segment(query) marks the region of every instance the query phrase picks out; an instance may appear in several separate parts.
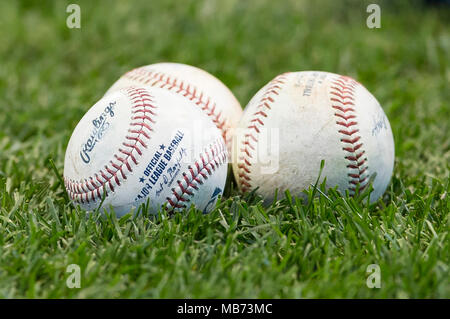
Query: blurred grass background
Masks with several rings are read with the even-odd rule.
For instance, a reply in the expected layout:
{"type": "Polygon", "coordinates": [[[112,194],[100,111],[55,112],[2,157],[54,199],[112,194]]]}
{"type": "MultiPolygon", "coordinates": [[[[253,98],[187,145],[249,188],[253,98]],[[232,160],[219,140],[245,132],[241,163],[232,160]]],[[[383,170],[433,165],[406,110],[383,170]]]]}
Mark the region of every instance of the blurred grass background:
{"type": "MultiPolygon", "coordinates": [[[[136,296],[168,297],[188,295],[194,297],[449,297],[448,201],[450,158],[450,89],[450,12],[448,7],[428,7],[421,1],[377,1],[381,8],[381,29],[369,29],[366,25],[368,1],[270,1],[209,0],[205,1],[75,1],[81,8],[81,29],[69,29],[66,25],[68,1],[1,1],[0,6],[0,212],[0,297],[97,297],[136,296]],[[221,232],[223,214],[239,215],[250,224],[270,226],[271,210],[263,212],[258,200],[231,198],[209,216],[166,221],[139,235],[137,242],[113,235],[116,229],[147,227],[143,221],[84,225],[94,234],[78,233],[84,219],[68,208],[47,159],[52,158],[62,173],[65,147],[76,123],[120,75],[135,67],[162,61],[171,61],[195,65],[217,76],[234,92],[243,107],[257,90],[278,74],[286,71],[321,70],[353,76],[376,96],[390,119],[396,143],[396,160],[393,181],[384,201],[373,207],[360,206],[375,215],[387,215],[385,229],[369,218],[364,222],[382,242],[389,236],[397,236],[395,245],[384,242],[387,250],[379,249],[377,257],[393,277],[385,289],[371,290],[366,287],[364,269],[371,258],[366,243],[348,250],[356,259],[347,259],[339,249],[327,255],[306,256],[308,251],[321,243],[305,236],[328,236],[329,229],[315,229],[314,223],[302,231],[296,228],[295,209],[281,201],[271,212],[293,214],[294,237],[282,237],[286,244],[275,243],[268,248],[229,230],[221,232]],[[181,246],[169,247],[168,242],[177,241],[180,232],[189,238],[185,250],[212,249],[213,244],[202,246],[196,240],[221,238],[236,251],[219,262],[213,254],[205,256],[200,263],[192,256],[186,257],[181,276],[193,276],[198,284],[173,278],[151,267],[163,267],[176,274],[176,257],[183,253],[181,246]],[[86,289],[70,290],[64,287],[64,268],[80,256],[89,259],[91,282],[86,289]],[[278,264],[246,277],[265,260],[271,260],[270,254],[281,256],[278,264]],[[174,258],[167,260],[149,247],[147,234],[161,251],[171,252],[174,258]],[[297,243],[299,248],[291,253],[304,256],[303,263],[283,258],[297,243]],[[211,226],[199,235],[193,231],[191,222],[198,227],[211,226]],[[414,262],[420,263],[402,274],[400,268],[414,262]],[[127,244],[137,249],[127,254],[127,244]],[[269,218],[250,217],[249,212],[269,218]],[[331,261],[335,271],[325,267],[331,261]],[[104,272],[102,279],[93,275],[104,272]]],[[[342,243],[359,240],[358,228],[342,229],[342,243]]],[[[318,224],[334,222],[313,209],[307,215],[318,224]]],[[[322,202],[319,207],[332,214],[336,207],[322,202]]],[[[277,230],[269,227],[265,238],[281,236],[277,230]]]]}

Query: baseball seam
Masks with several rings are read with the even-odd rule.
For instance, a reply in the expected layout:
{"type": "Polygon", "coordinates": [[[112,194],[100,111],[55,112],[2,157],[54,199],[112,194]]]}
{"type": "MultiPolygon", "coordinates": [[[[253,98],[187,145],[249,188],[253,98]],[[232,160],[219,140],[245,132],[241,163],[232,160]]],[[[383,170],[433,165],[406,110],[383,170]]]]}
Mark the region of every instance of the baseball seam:
{"type": "Polygon", "coordinates": [[[350,172],[347,173],[348,179],[348,189],[352,195],[355,193],[357,185],[360,184],[360,190],[362,190],[368,185],[369,179],[369,169],[365,150],[363,148],[363,143],[359,134],[358,122],[354,102],[354,93],[355,89],[358,84],[355,80],[345,76],[341,76],[331,82],[330,93],[330,99],[331,105],[335,112],[336,122],[338,126],[338,132],[341,136],[340,140],[344,147],[342,148],[345,153],[345,158],[348,163],[346,166],[350,172]]]}
{"type": "Polygon", "coordinates": [[[258,141],[258,134],[259,136],[261,126],[264,126],[264,121],[268,116],[267,112],[271,110],[271,106],[274,102],[276,97],[282,88],[282,86],[285,82],[287,73],[284,73],[274,78],[273,80],[268,83],[257,105],[256,110],[247,127],[247,131],[244,136],[240,150],[239,162],[238,167],[238,182],[243,192],[245,192],[251,189],[250,181],[251,181],[250,173],[252,153],[256,148],[256,144],[258,141]]]}
{"type": "Polygon", "coordinates": [[[186,208],[191,199],[199,188],[214,172],[218,167],[226,163],[227,157],[227,149],[223,142],[219,139],[212,143],[199,155],[199,159],[192,165],[188,165],[188,171],[182,173],[182,179],[176,180],[177,186],[171,189],[172,195],[166,198],[167,202],[166,209],[171,210],[178,208],[186,208]]]}
{"type": "Polygon", "coordinates": [[[142,149],[147,147],[146,141],[150,140],[150,135],[153,130],[152,127],[155,122],[156,112],[153,98],[148,91],[142,88],[137,88],[131,87],[124,90],[132,102],[132,114],[127,135],[122,143],[122,147],[118,149],[109,163],[92,176],[88,177],[83,180],[77,181],[68,178],[64,178],[66,188],[71,199],[77,202],[86,203],[94,202],[102,198],[104,191],[108,197],[110,191],[114,192],[115,187],[119,187],[123,181],[127,179],[127,175],[133,171],[133,166],[139,165],[137,160],[142,154],[142,149]]]}
{"type": "Polygon", "coordinates": [[[217,112],[216,108],[216,104],[210,97],[206,95],[196,87],[177,78],[177,77],[161,72],[148,71],[141,68],[137,68],[126,73],[124,77],[130,80],[136,81],[143,84],[168,89],[169,91],[176,90],[174,92],[183,96],[194,102],[197,105],[211,118],[216,127],[222,131],[222,135],[225,141],[228,143],[231,137],[228,133],[231,127],[226,118],[222,118],[222,112],[217,112]]]}

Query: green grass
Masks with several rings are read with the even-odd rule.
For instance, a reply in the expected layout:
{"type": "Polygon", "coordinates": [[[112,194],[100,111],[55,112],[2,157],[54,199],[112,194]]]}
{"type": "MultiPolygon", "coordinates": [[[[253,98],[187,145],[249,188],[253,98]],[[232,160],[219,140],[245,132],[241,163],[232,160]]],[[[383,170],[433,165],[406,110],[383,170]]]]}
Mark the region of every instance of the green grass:
{"type": "Polygon", "coordinates": [[[65,25],[67,5],[74,1],[1,1],[0,11],[0,298],[173,297],[271,297],[450,298],[449,270],[450,108],[450,14],[448,9],[394,4],[381,0],[382,28],[370,30],[365,26],[367,1],[162,1],[78,1],[82,11],[81,29],[70,30],[65,25]],[[378,98],[391,122],[395,138],[396,156],[394,175],[385,196],[370,206],[365,195],[355,198],[341,197],[333,192],[316,197],[307,204],[290,197],[265,207],[259,198],[251,194],[242,197],[233,189],[208,216],[191,209],[173,217],[124,216],[120,219],[90,215],[71,207],[49,161],[53,159],[58,171],[62,173],[65,148],[75,124],[120,75],[134,67],[161,61],[173,61],[195,65],[216,75],[233,90],[243,107],[257,90],[276,75],[285,71],[322,70],[353,76],[362,83],[378,98]],[[82,269],[81,289],[69,289],[66,285],[66,266],[77,263],[82,269]],[[377,263],[381,270],[381,289],[368,289],[366,267],[377,263]]]}

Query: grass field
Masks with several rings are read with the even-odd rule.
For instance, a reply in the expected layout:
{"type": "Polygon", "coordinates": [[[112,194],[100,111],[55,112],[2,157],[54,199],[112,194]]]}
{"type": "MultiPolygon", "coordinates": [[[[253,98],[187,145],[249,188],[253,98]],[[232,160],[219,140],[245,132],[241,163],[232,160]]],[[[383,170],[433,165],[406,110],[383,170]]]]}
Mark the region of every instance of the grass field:
{"type": "Polygon", "coordinates": [[[424,7],[421,1],[402,5],[381,0],[381,29],[366,28],[366,1],[162,1],[76,1],[81,6],[81,30],[66,27],[66,6],[74,1],[1,1],[0,6],[0,298],[112,298],[119,297],[260,298],[450,298],[449,193],[450,185],[450,9],[424,7]],[[267,207],[254,195],[241,196],[233,188],[208,216],[191,209],[170,219],[165,214],[157,218],[125,216],[121,219],[91,215],[71,207],[49,160],[53,160],[58,171],[62,175],[65,148],[76,123],[120,75],[135,67],[162,61],[174,61],[198,66],[219,77],[235,94],[244,107],[254,93],[277,74],[287,71],[322,70],[352,76],[365,85],[379,100],[390,120],[395,139],[396,155],[394,175],[385,196],[370,206],[364,196],[353,198],[341,197],[332,192],[304,204],[298,199],[289,197],[267,207]],[[66,267],[72,263],[81,266],[81,288],[68,289],[66,267]],[[366,284],[369,264],[378,264],[381,271],[381,288],[369,289],[366,284]]]}

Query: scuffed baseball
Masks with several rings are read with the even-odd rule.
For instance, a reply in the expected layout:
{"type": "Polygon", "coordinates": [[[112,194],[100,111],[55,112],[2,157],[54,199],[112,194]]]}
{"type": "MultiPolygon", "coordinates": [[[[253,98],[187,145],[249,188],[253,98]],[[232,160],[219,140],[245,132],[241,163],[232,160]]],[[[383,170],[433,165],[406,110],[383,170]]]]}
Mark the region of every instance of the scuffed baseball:
{"type": "Polygon", "coordinates": [[[76,127],[67,146],[64,167],[64,180],[67,191],[72,201],[89,211],[97,209],[104,198],[102,207],[109,211],[112,207],[117,215],[121,216],[145,203],[149,203],[150,212],[155,213],[163,206],[170,210],[177,210],[194,205],[205,213],[210,211],[224,188],[227,172],[227,154],[226,147],[220,132],[211,121],[194,103],[183,97],[166,90],[155,88],[128,87],[106,95],[85,114],[76,127]]]}
{"type": "Polygon", "coordinates": [[[361,191],[368,186],[372,176],[374,176],[371,200],[375,201],[384,193],[388,185],[393,171],[394,159],[394,141],[389,121],[375,97],[363,85],[348,77],[325,72],[307,71],[281,74],[266,85],[251,99],[236,130],[236,136],[233,142],[233,171],[240,189],[245,192],[259,187],[258,192],[268,200],[273,199],[275,188],[282,193],[287,189],[294,195],[301,195],[302,191],[315,183],[319,175],[321,160],[325,160],[325,164],[321,177],[321,182],[326,178],[326,187],[336,187],[343,195],[347,190],[352,196],[358,187],[361,191]]]}

